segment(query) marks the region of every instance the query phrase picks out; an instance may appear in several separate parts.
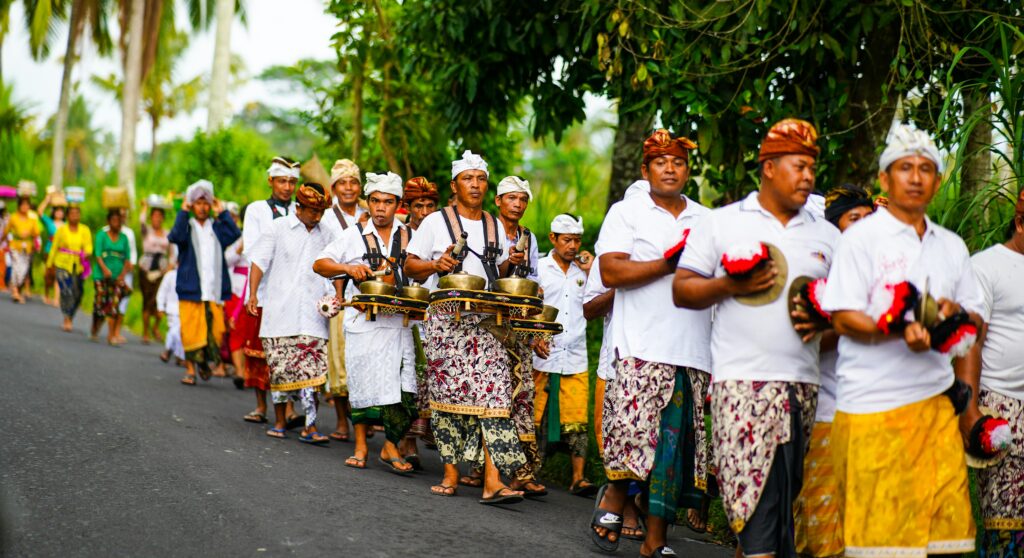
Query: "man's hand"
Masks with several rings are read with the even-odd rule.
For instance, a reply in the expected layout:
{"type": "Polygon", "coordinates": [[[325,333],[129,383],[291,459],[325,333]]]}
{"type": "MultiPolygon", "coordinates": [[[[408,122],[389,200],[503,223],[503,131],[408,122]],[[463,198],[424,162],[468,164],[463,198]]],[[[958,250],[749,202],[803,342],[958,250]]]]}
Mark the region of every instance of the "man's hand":
{"type": "Polygon", "coordinates": [[[514,247],[509,249],[509,256],[507,260],[508,264],[517,266],[522,264],[525,260],[526,255],[524,251],[516,250],[514,247]]]}
{"type": "Polygon", "coordinates": [[[978,420],[983,417],[978,406],[976,394],[964,411],[958,417],[961,436],[964,443],[965,449],[969,444],[969,436],[971,431],[978,420]]]}
{"type": "Polygon", "coordinates": [[[258,314],[258,304],[257,297],[255,291],[252,291],[246,305],[246,309],[249,314],[255,318],[258,314]]]}
{"type": "Polygon", "coordinates": [[[590,274],[589,273],[594,261],[594,256],[589,251],[583,250],[578,253],[578,258],[576,262],[579,268],[586,273],[590,274]],[[585,260],[585,263],[581,263],[580,259],[585,260]]]}
{"type": "Polygon", "coordinates": [[[183,200],[181,206],[181,210],[188,212],[191,211],[192,204],[186,200],[183,200]]]}
{"type": "Polygon", "coordinates": [[[955,302],[945,298],[941,298],[937,301],[938,311],[938,319],[941,321],[961,312],[962,310],[961,306],[955,302]]]}
{"type": "Polygon", "coordinates": [[[908,347],[914,352],[920,353],[930,350],[930,335],[924,325],[918,322],[912,322],[904,329],[904,340],[908,347]]]}
{"type": "Polygon", "coordinates": [[[215,215],[219,215],[223,210],[223,204],[221,200],[215,197],[212,204],[212,209],[215,215]]]}
{"type": "MultiPolygon", "coordinates": [[[[823,324],[820,322],[812,321],[811,317],[807,311],[797,309],[790,313],[793,323],[794,330],[800,335],[802,342],[807,343],[814,339],[820,333],[828,329],[828,324],[823,324]]],[[[797,304],[803,303],[801,296],[795,296],[792,301],[797,304]]]]}
{"type": "Polygon", "coordinates": [[[545,359],[549,358],[550,354],[550,347],[547,341],[542,339],[538,339],[534,344],[533,348],[536,355],[540,358],[545,359]]]}
{"type": "Polygon", "coordinates": [[[733,296],[742,295],[748,295],[764,291],[772,287],[778,274],[777,268],[774,262],[768,261],[765,265],[752,272],[750,276],[744,279],[729,278],[731,286],[731,291],[733,296]]]}
{"type": "Polygon", "coordinates": [[[432,268],[435,273],[449,273],[456,268],[460,262],[450,255],[455,245],[450,245],[445,251],[439,259],[432,261],[432,268]]]}
{"type": "Polygon", "coordinates": [[[368,266],[362,264],[348,265],[347,274],[356,281],[364,281],[370,278],[373,278],[373,270],[368,266]]]}

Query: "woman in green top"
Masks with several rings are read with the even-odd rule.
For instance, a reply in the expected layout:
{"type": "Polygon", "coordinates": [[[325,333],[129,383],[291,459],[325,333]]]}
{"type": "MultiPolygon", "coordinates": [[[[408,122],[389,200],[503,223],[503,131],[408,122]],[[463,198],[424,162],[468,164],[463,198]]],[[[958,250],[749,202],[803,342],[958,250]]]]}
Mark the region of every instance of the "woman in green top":
{"type": "MultiPolygon", "coordinates": [[[[119,309],[121,298],[131,295],[131,288],[126,285],[124,278],[132,269],[130,258],[130,247],[128,239],[122,232],[122,218],[119,210],[111,209],[107,216],[108,230],[98,232],[94,245],[97,266],[93,270],[93,276],[95,292],[94,301],[94,317],[99,318],[107,317],[108,323],[108,343],[113,346],[120,345],[123,341],[118,341],[123,318],[119,309]]],[[[102,319],[94,319],[91,335],[91,340],[96,340],[102,319]]]]}

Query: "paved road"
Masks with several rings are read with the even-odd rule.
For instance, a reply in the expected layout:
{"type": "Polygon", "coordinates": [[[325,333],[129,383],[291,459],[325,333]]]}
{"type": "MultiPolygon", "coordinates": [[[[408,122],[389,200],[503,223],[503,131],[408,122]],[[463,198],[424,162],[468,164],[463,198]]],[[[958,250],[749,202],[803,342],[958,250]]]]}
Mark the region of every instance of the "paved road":
{"type": "MultiPolygon", "coordinates": [[[[321,448],[299,444],[294,433],[285,442],[268,438],[261,427],[239,420],[253,405],[251,393],[238,391],[228,381],[216,380],[191,389],[179,384],[180,370],[157,360],[158,348],[132,342],[119,349],[89,342],[84,334],[88,317],[80,316],[72,335],[59,331],[59,312],[33,301],[24,306],[12,305],[5,294],[0,299],[0,556],[314,556],[328,553],[335,556],[595,556],[585,532],[592,503],[557,490],[542,502],[527,502],[501,509],[478,505],[479,491],[463,487],[456,498],[433,497],[427,490],[441,469],[434,452],[425,452],[427,474],[402,479],[375,466],[360,472],[341,465],[352,448],[347,443],[321,448]]],[[[670,542],[683,556],[728,557],[732,550],[688,539],[690,531],[677,526],[670,534],[670,542]]],[[[639,543],[624,540],[619,556],[638,556],[639,543]]],[[[379,447],[381,435],[371,441],[371,456],[379,447]]]]}

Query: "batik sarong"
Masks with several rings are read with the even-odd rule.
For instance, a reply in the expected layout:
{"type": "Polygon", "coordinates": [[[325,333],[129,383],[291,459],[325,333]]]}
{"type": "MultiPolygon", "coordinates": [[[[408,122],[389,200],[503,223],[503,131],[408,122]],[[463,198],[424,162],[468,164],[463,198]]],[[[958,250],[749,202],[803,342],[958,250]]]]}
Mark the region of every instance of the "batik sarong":
{"type": "Polygon", "coordinates": [[[456,465],[464,463],[475,469],[483,468],[485,461],[484,449],[485,445],[495,466],[502,474],[511,477],[526,464],[526,458],[521,449],[519,437],[513,422],[507,418],[487,418],[470,415],[443,412],[435,410],[431,417],[433,431],[440,455],[443,463],[456,465]]]}
{"type": "Polygon", "coordinates": [[[836,496],[838,486],[834,468],[834,461],[831,449],[832,422],[816,422],[812,430],[810,446],[804,462],[803,484],[795,510],[796,544],[797,552],[802,556],[821,558],[841,556],[843,552],[843,535],[841,514],[836,496]]]}
{"type": "Polygon", "coordinates": [[[695,485],[694,465],[697,458],[698,437],[694,427],[695,404],[693,387],[688,371],[707,376],[704,373],[683,367],[676,367],[672,395],[668,404],[661,412],[658,428],[658,443],[655,449],[654,462],[647,484],[649,515],[675,521],[677,507],[695,508],[699,509],[704,488],[695,485]]]}
{"type": "Polygon", "coordinates": [[[65,317],[73,318],[77,312],[83,296],[83,279],[80,274],[69,272],[63,269],[56,269],[56,279],[60,295],[59,300],[62,313],[65,317]]]}
{"type": "Polygon", "coordinates": [[[981,513],[986,533],[982,539],[983,548],[979,549],[979,555],[989,558],[1011,556],[1024,556],[1024,400],[1012,398],[1002,394],[982,388],[979,401],[980,405],[987,407],[1010,423],[1012,439],[1009,451],[1004,457],[992,466],[977,470],[978,488],[981,504],[981,513]]]}
{"type": "Polygon", "coordinates": [[[901,555],[914,556],[971,552],[975,547],[975,525],[972,514],[965,455],[957,417],[948,396],[938,395],[925,400],[878,413],[852,414],[837,412],[833,421],[832,446],[839,489],[837,493],[843,518],[845,555],[856,558],[892,554],[892,549],[898,548],[901,555]]]}
{"type": "Polygon", "coordinates": [[[11,286],[19,288],[22,286],[28,277],[31,271],[32,253],[18,250],[9,250],[11,262],[11,286]]]}
{"type": "Polygon", "coordinates": [[[326,339],[305,335],[285,337],[265,337],[261,339],[270,369],[270,390],[284,392],[308,388],[316,388],[326,383],[326,339]]]}
{"type": "Polygon", "coordinates": [[[383,425],[386,439],[397,445],[405,436],[417,414],[414,394],[402,391],[400,403],[362,408],[352,408],[351,413],[352,424],[383,425]]]}
{"type": "Polygon", "coordinates": [[[512,377],[512,416],[520,441],[520,446],[527,463],[516,472],[516,479],[524,482],[535,481],[542,465],[542,457],[539,449],[534,420],[534,401],[536,390],[533,378],[532,363],[533,350],[525,340],[517,339],[507,347],[513,360],[512,377]]]}
{"type": "MultiPolygon", "coordinates": [[[[771,471],[777,448],[795,438],[808,444],[814,420],[818,387],[816,385],[775,381],[725,381],[717,383],[711,391],[712,429],[715,462],[718,470],[717,481],[719,485],[727,518],[735,533],[742,531],[755,511],[771,471]],[[794,435],[791,413],[796,416],[801,432],[794,435]],[[795,410],[791,400],[797,405],[795,410]]],[[[807,450],[806,446],[798,448],[801,462],[807,450]]],[[[800,487],[795,487],[792,499],[797,497],[800,487]]]]}
{"type": "Polygon", "coordinates": [[[205,301],[201,302],[179,300],[179,317],[181,325],[181,337],[187,360],[202,366],[216,365],[221,363],[219,346],[225,330],[222,307],[219,303],[205,301]]]}
{"type": "Polygon", "coordinates": [[[110,279],[94,280],[94,301],[93,314],[98,317],[103,318],[108,318],[121,316],[120,303],[123,297],[128,297],[131,293],[131,289],[127,285],[119,284],[116,279],[110,279]]]}

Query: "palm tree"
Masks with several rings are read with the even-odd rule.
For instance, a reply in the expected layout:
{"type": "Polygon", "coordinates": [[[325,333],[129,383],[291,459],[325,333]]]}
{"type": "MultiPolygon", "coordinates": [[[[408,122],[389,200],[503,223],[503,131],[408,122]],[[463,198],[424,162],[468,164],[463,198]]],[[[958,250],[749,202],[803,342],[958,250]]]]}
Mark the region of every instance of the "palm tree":
{"type": "Polygon", "coordinates": [[[216,0],[216,30],[214,55],[211,73],[207,131],[212,133],[218,129],[224,122],[227,110],[227,93],[230,68],[230,35],[231,27],[234,16],[236,0],[216,0]]]}

